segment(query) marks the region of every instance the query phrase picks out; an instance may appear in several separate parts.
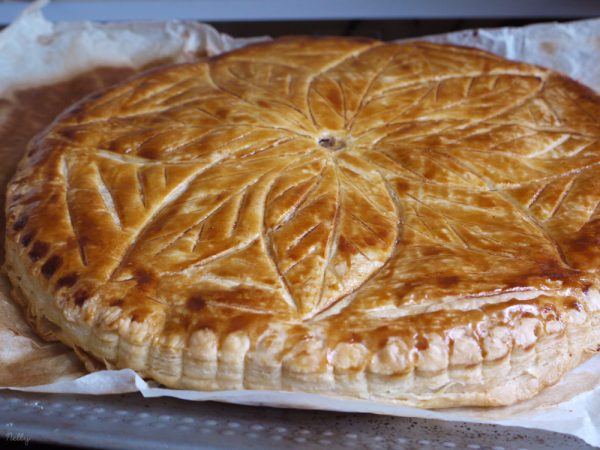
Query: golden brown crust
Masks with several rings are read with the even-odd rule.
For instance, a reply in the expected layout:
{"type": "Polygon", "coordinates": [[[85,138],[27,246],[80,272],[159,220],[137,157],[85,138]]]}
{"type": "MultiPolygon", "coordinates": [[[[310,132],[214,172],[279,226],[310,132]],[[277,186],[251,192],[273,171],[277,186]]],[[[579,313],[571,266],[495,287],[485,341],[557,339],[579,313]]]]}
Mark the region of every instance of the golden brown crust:
{"type": "Polygon", "coordinates": [[[340,38],[289,38],[250,47],[200,62],[155,70],[75,105],[33,142],[8,190],[7,269],[32,317],[55,324],[58,338],[112,367],[129,367],[170,387],[199,389],[284,389],[388,400],[429,407],[506,404],[528,397],[555,381],[600,344],[596,329],[600,256],[600,101],[594,93],[555,72],[509,61],[477,50],[423,43],[395,44],[340,38]]]}

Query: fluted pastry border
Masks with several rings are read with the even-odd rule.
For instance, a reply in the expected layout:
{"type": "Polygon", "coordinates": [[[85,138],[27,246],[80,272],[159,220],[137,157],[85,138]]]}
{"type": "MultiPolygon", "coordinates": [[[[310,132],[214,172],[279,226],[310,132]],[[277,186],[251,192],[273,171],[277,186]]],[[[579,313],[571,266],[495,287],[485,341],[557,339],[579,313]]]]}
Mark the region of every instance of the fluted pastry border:
{"type": "MultiPolygon", "coordinates": [[[[6,268],[15,289],[13,295],[25,309],[28,320],[41,336],[49,340],[58,340],[74,348],[90,370],[131,367],[144,377],[153,379],[173,388],[199,390],[236,390],[240,389],[296,391],[387,402],[426,408],[440,408],[472,405],[491,406],[507,405],[532,397],[546,387],[555,383],[568,371],[594,355],[600,342],[600,295],[594,288],[577,296],[577,308],[564,307],[564,320],[525,319],[515,328],[502,327],[500,341],[491,338],[481,344],[468,339],[452,345],[463,345],[462,361],[450,362],[448,342],[440,337],[430,336],[428,352],[438,355],[430,358],[417,348],[409,349],[403,344],[391,341],[381,352],[370,352],[359,344],[343,344],[328,352],[326,368],[298,359],[298,365],[287,355],[278,356],[247,352],[253,345],[243,333],[236,332],[219,338],[206,329],[191,335],[188,342],[164,342],[159,335],[149,343],[149,359],[141,360],[136,356],[144,345],[143,335],[121,327],[115,328],[115,322],[94,320],[94,315],[84,309],[72,308],[60,310],[54,300],[20,262],[16,245],[8,243],[6,268]],[[412,358],[414,363],[394,374],[396,361],[412,358]],[[437,366],[431,371],[422,371],[417,368],[419,361],[437,366]],[[382,358],[387,358],[387,363],[377,364],[382,358]]],[[[318,343],[308,341],[306,350],[318,350],[318,343]]]]}

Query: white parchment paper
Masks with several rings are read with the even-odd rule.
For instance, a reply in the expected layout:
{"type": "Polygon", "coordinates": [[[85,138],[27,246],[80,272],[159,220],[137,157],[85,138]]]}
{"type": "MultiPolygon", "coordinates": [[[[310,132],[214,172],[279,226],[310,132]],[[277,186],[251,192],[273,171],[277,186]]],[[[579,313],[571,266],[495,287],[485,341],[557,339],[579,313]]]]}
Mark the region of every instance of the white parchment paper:
{"type": "MultiPolygon", "coordinates": [[[[35,337],[10,301],[5,280],[0,285],[0,366],[9,369],[0,372],[0,383],[9,388],[37,392],[58,393],[113,394],[139,391],[146,397],[169,396],[190,400],[210,400],[244,404],[370,413],[487,423],[545,429],[576,435],[593,445],[600,445],[600,354],[565,376],[560,383],[547,389],[535,398],[510,407],[498,408],[464,408],[433,411],[368,401],[334,398],[311,394],[259,391],[200,392],[165,389],[145,381],[131,370],[102,371],[84,375],[73,359],[63,357],[68,350],[57,344],[46,344],[35,337]],[[24,367],[47,358],[44,366],[46,384],[26,385],[18,370],[14,370],[14,381],[10,379],[12,367],[24,367]]],[[[236,39],[220,34],[208,25],[181,22],[98,24],[83,22],[53,24],[43,17],[42,9],[46,1],[36,3],[0,34],[0,106],[16,92],[66,80],[79,73],[101,66],[129,67],[136,69],[158,60],[180,61],[193,60],[199,53],[212,55],[267,38],[236,39]]],[[[600,20],[589,20],[563,24],[546,24],[515,28],[467,31],[423,38],[432,41],[479,47],[506,57],[556,69],[600,91],[600,20]]]]}

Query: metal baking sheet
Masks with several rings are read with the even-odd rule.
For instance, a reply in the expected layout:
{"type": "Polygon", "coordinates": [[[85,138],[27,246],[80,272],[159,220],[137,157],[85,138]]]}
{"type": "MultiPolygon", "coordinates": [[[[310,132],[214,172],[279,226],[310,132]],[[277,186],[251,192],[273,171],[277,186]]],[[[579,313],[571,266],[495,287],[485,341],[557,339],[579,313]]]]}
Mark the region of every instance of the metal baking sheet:
{"type": "Polygon", "coordinates": [[[575,437],[549,432],[518,428],[360,414],[353,414],[243,406],[206,402],[193,402],[169,398],[144,398],[139,394],[95,396],[24,393],[0,389],[0,434],[12,441],[28,442],[32,441],[76,445],[95,448],[168,449],[321,449],[394,449],[541,450],[561,449],[580,450],[593,448],[575,437]]]}

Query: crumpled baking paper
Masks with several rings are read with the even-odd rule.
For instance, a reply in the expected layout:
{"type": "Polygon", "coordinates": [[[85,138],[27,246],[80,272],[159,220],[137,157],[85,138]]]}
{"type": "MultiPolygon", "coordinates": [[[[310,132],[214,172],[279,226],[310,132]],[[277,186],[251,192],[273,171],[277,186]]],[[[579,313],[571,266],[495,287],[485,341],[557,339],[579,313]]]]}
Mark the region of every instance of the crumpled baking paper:
{"type": "MultiPolygon", "coordinates": [[[[50,123],[59,112],[84,95],[124,79],[146,68],[160,64],[191,60],[225,51],[268,38],[238,39],[220,34],[208,25],[180,22],[100,24],[83,22],[53,24],[43,17],[42,10],[47,1],[33,3],[11,26],[0,32],[0,211],[4,211],[4,190],[28,141],[50,123]]],[[[0,386],[27,391],[53,393],[110,394],[140,391],[146,397],[167,396],[200,401],[210,400],[242,404],[372,413],[537,428],[576,435],[592,445],[600,445],[600,354],[568,374],[558,383],[532,399],[509,407],[495,408],[459,408],[432,411],[370,401],[334,398],[313,394],[261,391],[236,391],[202,392],[166,389],[145,381],[132,370],[104,371],[87,374],[73,352],[63,345],[41,341],[25,322],[18,307],[10,301],[10,286],[3,275],[0,279],[0,386]]],[[[565,24],[543,24],[524,27],[466,31],[423,38],[432,41],[474,46],[511,58],[560,70],[600,92],[600,20],[587,20],[565,24]]],[[[4,241],[4,216],[0,214],[0,242],[4,241]]],[[[5,257],[0,247],[0,261],[5,257]]]]}

